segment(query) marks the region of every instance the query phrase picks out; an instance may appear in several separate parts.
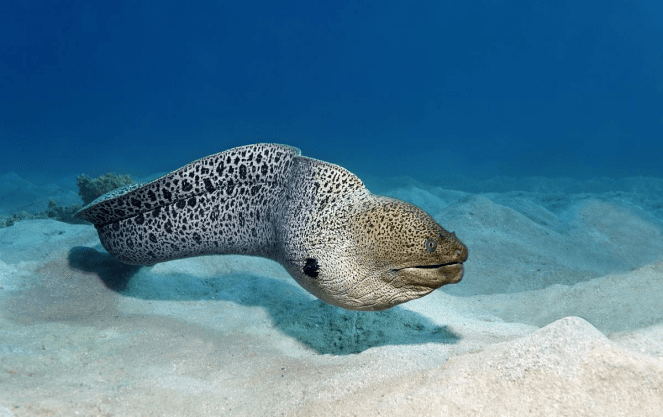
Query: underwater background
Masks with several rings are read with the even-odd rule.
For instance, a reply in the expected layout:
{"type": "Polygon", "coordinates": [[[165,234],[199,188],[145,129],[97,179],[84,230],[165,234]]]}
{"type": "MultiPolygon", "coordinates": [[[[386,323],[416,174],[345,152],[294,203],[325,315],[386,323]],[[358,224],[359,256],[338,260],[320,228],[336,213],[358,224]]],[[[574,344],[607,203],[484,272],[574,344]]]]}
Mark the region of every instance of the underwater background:
{"type": "Polygon", "coordinates": [[[172,1],[52,2],[29,0],[5,4],[0,15],[0,173],[13,172],[33,182],[84,172],[93,176],[110,171],[144,175],[171,170],[197,158],[235,146],[262,141],[286,143],[301,148],[304,154],[340,164],[361,176],[410,176],[427,182],[456,173],[475,176],[663,176],[663,3],[651,1],[519,1],[485,0],[474,2],[420,1],[311,2],[307,1],[199,1],[188,4],[172,1]]]}
{"type": "Polygon", "coordinates": [[[663,2],[642,0],[422,1],[196,1],[22,1],[0,5],[0,417],[45,416],[367,416],[661,416],[663,399],[663,2]],[[362,179],[370,191],[416,204],[470,249],[463,280],[382,312],[349,311],[323,303],[300,287],[281,265],[269,259],[228,254],[180,259],[148,266],[124,265],[104,251],[95,228],[72,218],[84,198],[100,194],[91,184],[128,180],[149,181],[206,155],[257,142],[277,142],[299,147],[304,155],[343,166],[362,179]]]}

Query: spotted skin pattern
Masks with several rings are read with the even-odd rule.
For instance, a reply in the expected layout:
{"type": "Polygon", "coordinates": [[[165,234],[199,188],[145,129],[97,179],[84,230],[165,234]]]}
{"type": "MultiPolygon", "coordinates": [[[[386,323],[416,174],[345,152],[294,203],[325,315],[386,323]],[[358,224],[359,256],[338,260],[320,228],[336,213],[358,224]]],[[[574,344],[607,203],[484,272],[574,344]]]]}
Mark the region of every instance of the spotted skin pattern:
{"type": "Polygon", "coordinates": [[[76,215],[94,224],[107,251],[123,263],[149,265],[173,259],[212,254],[241,254],[267,257],[281,263],[301,286],[325,302],[352,310],[381,310],[423,296],[443,285],[461,281],[468,250],[453,233],[449,233],[418,207],[398,200],[372,194],[354,174],[336,165],[301,156],[298,149],[284,145],[256,144],[232,149],[194,161],[180,169],[147,184],[134,184],[104,195],[79,211],[76,215]]]}

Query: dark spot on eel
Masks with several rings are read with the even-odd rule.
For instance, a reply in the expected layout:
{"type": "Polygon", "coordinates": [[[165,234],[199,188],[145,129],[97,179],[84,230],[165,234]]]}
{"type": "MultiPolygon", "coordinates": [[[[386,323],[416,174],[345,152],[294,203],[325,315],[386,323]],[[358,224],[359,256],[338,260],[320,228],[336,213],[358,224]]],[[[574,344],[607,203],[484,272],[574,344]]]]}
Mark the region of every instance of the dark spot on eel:
{"type": "Polygon", "coordinates": [[[312,278],[317,278],[319,274],[319,266],[317,260],[313,258],[307,258],[305,264],[303,268],[303,272],[308,276],[312,278]]]}

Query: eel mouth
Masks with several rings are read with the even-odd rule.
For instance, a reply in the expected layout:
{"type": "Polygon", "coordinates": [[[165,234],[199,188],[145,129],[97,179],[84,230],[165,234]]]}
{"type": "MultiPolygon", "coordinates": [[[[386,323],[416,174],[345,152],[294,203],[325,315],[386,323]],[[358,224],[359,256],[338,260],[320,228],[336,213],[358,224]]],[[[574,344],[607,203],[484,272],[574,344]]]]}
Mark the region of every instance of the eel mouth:
{"type": "Polygon", "coordinates": [[[450,263],[441,264],[431,265],[424,265],[416,266],[413,268],[424,269],[435,269],[447,266],[460,265],[462,265],[462,263],[454,262],[450,263]]]}
{"type": "Polygon", "coordinates": [[[438,264],[428,265],[419,265],[415,266],[392,269],[392,271],[396,272],[409,269],[436,269],[449,266],[453,266],[458,265],[462,266],[462,263],[456,262],[453,262],[449,263],[438,264]]]}
{"type": "Polygon", "coordinates": [[[464,273],[464,268],[463,263],[456,262],[428,265],[420,265],[391,270],[397,273],[403,284],[427,288],[430,290],[438,288],[444,285],[457,283],[462,280],[464,273]]]}

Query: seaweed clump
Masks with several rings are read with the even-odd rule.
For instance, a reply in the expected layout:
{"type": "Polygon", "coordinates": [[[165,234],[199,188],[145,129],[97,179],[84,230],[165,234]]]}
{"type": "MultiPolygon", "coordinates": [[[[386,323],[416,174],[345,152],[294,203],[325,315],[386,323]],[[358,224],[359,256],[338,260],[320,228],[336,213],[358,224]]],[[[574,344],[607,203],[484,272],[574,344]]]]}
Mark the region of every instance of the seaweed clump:
{"type": "Polygon", "coordinates": [[[13,226],[17,221],[29,219],[34,219],[35,215],[22,210],[21,212],[15,213],[8,217],[3,216],[0,220],[0,228],[13,226]]]}
{"type": "Polygon", "coordinates": [[[47,210],[35,213],[31,213],[24,211],[12,214],[11,216],[4,218],[0,218],[0,228],[5,227],[9,227],[13,225],[18,221],[24,220],[45,219],[52,219],[72,224],[86,224],[84,220],[79,219],[74,216],[77,211],[81,208],[80,205],[60,206],[55,200],[50,200],[48,204],[47,210]]]}
{"type": "Polygon", "coordinates": [[[78,194],[83,201],[83,205],[87,205],[102,195],[117,188],[134,183],[134,181],[129,174],[119,175],[115,173],[111,172],[93,179],[84,174],[77,177],[77,183],[79,190],[78,194]]]}
{"type": "MultiPolygon", "coordinates": [[[[78,193],[83,202],[83,206],[87,205],[100,196],[119,187],[127,185],[134,182],[130,175],[118,175],[111,172],[93,179],[84,174],[77,177],[78,193]]],[[[25,211],[15,213],[8,217],[0,217],[0,228],[13,226],[17,221],[39,219],[52,219],[71,224],[86,224],[87,222],[75,217],[75,213],[82,208],[77,204],[66,206],[61,206],[55,200],[50,200],[45,211],[34,213],[29,213],[25,211]]]]}

